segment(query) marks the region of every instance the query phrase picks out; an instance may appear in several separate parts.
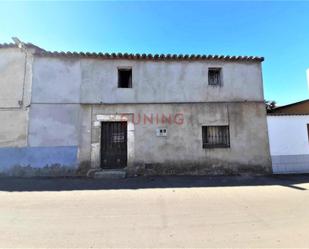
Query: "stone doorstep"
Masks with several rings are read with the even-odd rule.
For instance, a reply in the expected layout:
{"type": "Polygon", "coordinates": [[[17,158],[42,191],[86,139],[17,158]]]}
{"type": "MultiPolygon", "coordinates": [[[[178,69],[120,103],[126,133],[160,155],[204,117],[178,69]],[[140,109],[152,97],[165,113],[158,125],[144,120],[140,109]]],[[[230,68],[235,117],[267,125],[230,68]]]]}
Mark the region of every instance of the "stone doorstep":
{"type": "Polygon", "coordinates": [[[97,179],[121,179],[126,177],[126,171],[123,169],[111,169],[109,170],[102,170],[94,173],[94,178],[97,179]]]}

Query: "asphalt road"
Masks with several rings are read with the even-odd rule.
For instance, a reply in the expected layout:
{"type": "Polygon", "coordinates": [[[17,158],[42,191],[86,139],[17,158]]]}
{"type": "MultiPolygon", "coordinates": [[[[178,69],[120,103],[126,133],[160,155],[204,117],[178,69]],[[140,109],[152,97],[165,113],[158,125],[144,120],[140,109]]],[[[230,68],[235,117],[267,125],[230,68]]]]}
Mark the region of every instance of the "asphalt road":
{"type": "Polygon", "coordinates": [[[146,178],[115,180],[57,179],[0,179],[0,247],[26,247],[30,248],[41,247],[67,248],[78,247],[125,247],[129,248],[138,247],[166,247],[265,247],[309,247],[309,176],[278,176],[276,177],[180,177],[146,178]]]}

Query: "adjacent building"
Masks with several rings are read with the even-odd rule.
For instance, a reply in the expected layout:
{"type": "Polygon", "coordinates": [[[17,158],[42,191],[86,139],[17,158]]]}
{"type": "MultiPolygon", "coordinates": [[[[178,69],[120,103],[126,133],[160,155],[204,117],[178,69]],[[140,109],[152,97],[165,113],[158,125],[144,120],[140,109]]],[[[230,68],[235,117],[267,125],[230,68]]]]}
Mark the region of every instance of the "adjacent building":
{"type": "Polygon", "coordinates": [[[0,171],[2,175],[32,176],[37,175],[57,176],[62,175],[86,175],[102,169],[123,169],[128,175],[221,174],[237,174],[241,173],[262,174],[271,173],[271,162],[268,139],[265,107],[264,102],[261,64],[264,59],[260,57],[189,55],[155,55],[147,54],[50,52],[32,44],[26,44],[15,38],[15,43],[0,45],[0,171]]]}
{"type": "Polygon", "coordinates": [[[270,149],[272,158],[273,172],[276,173],[309,173],[309,100],[305,100],[300,102],[295,103],[275,108],[274,110],[269,113],[267,118],[269,133],[270,149]]]}

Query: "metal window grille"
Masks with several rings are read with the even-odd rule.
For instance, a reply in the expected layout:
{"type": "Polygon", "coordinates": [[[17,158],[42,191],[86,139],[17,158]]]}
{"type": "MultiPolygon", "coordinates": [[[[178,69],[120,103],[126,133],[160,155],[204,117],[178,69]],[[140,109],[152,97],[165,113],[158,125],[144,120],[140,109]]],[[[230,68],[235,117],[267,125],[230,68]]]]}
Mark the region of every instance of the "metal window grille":
{"type": "Polygon", "coordinates": [[[219,68],[209,68],[208,73],[208,84],[211,85],[221,85],[221,69],[219,68]]]}
{"type": "Polygon", "coordinates": [[[203,148],[223,148],[230,147],[230,143],[229,126],[203,126],[202,129],[202,134],[203,148]]]}

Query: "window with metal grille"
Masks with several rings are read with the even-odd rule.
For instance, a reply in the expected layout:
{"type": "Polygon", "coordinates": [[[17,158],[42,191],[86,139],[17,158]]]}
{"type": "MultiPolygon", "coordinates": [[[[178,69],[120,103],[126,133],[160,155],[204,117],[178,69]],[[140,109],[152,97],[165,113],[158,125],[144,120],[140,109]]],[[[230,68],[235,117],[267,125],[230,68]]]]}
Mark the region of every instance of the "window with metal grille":
{"type": "Polygon", "coordinates": [[[118,88],[132,88],[132,69],[118,69],[118,88]]]}
{"type": "Polygon", "coordinates": [[[222,84],[221,79],[221,68],[209,68],[208,71],[208,83],[209,85],[220,86],[222,84]]]}
{"type": "Polygon", "coordinates": [[[202,136],[203,148],[223,148],[230,147],[230,145],[229,126],[202,126],[202,136]]]}

